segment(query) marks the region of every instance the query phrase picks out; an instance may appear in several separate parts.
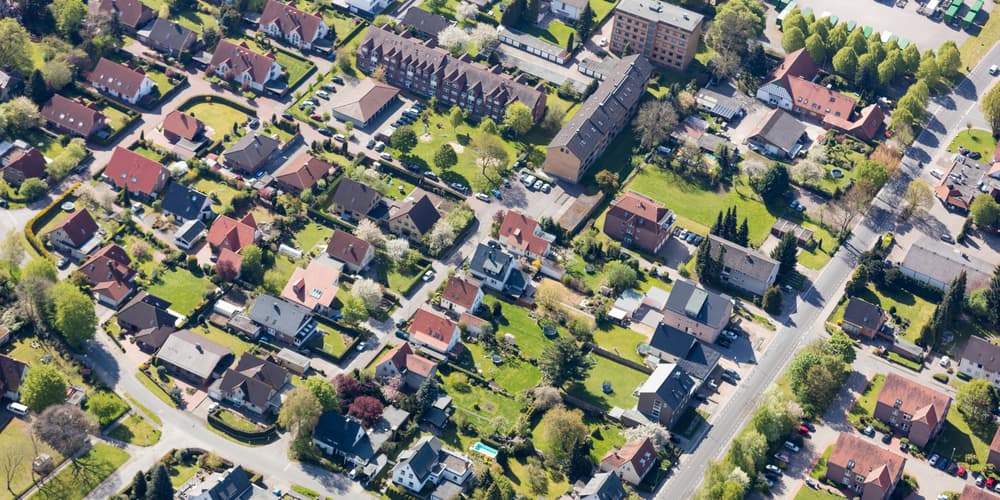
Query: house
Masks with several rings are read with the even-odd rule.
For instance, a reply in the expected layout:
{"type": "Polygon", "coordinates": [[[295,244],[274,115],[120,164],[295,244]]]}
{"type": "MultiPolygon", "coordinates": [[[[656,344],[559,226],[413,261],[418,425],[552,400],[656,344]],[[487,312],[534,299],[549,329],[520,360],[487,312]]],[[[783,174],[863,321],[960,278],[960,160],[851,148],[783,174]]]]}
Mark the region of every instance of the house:
{"type": "Polygon", "coordinates": [[[88,74],[88,80],[91,86],[105,94],[118,98],[128,103],[135,105],[144,97],[152,92],[156,86],[155,82],[151,79],[140,69],[133,69],[123,64],[112,61],[102,57],[95,68],[88,74]]]}
{"type": "Polygon", "coordinates": [[[167,140],[173,143],[185,141],[195,147],[187,149],[197,149],[197,146],[204,141],[205,126],[203,122],[191,115],[181,111],[175,110],[167,114],[162,124],[162,130],[164,135],[167,140]]]}
{"type": "Polygon", "coordinates": [[[904,457],[855,435],[843,432],[838,437],[827,463],[826,478],[845,489],[851,490],[863,500],[884,500],[888,498],[901,478],[906,461],[904,457]]]}
{"type": "Polygon", "coordinates": [[[449,481],[462,487],[472,474],[472,463],[470,459],[456,452],[445,449],[441,440],[433,436],[425,436],[420,439],[410,448],[401,453],[395,466],[392,471],[392,479],[393,483],[418,495],[429,484],[437,485],[443,481],[449,481]]]}
{"type": "Polygon", "coordinates": [[[255,323],[264,328],[267,334],[283,342],[299,347],[303,346],[317,330],[316,322],[312,317],[310,310],[298,304],[290,302],[282,298],[276,298],[270,295],[264,294],[258,297],[249,314],[249,318],[255,323]]]}
{"type": "Polygon", "coordinates": [[[333,313],[333,303],[338,291],[338,286],[340,275],[339,270],[326,264],[319,260],[312,260],[305,269],[296,267],[292,275],[282,291],[281,298],[304,307],[316,314],[330,317],[333,313]]]}
{"type": "Polygon", "coordinates": [[[431,195],[419,188],[415,188],[405,199],[390,206],[387,220],[389,231],[394,234],[415,240],[419,240],[428,233],[441,216],[431,195]]]}
{"type": "Polygon", "coordinates": [[[788,55],[774,71],[771,81],[759,87],[756,94],[757,98],[779,109],[795,113],[820,122],[824,128],[842,131],[866,142],[874,139],[884,120],[884,114],[877,105],[868,106],[855,115],[854,111],[858,103],[854,98],[835,91],[814,81],[819,73],[819,68],[805,49],[800,49],[788,55]]]}
{"type": "Polygon", "coordinates": [[[574,22],[579,21],[581,15],[587,4],[587,0],[553,0],[549,6],[550,12],[556,16],[563,19],[574,22]]]}
{"type": "Polygon", "coordinates": [[[369,127],[373,121],[396,102],[399,92],[398,88],[371,78],[367,78],[347,88],[338,94],[336,101],[331,109],[334,117],[343,122],[352,122],[358,127],[363,129],[369,127]]]}
{"type": "Polygon", "coordinates": [[[173,326],[160,326],[162,327],[149,328],[141,330],[134,334],[136,346],[143,352],[152,355],[156,354],[166,341],[176,330],[173,326]]]}
{"type": "Polygon", "coordinates": [[[626,248],[636,248],[642,251],[654,254],[658,253],[670,236],[672,227],[675,220],[674,213],[663,205],[650,198],[633,191],[627,191],[612,202],[607,214],[603,231],[611,238],[619,242],[626,248]]]}
{"type": "Polygon", "coordinates": [[[438,34],[446,28],[452,25],[452,21],[445,17],[440,15],[431,13],[414,5],[407,10],[401,21],[402,24],[409,27],[425,37],[431,39],[437,39],[438,34]]]}
{"type": "Polygon", "coordinates": [[[20,389],[21,383],[27,374],[28,366],[27,364],[4,354],[0,354],[0,396],[13,401],[18,401],[20,397],[20,389]]]}
{"type": "Polygon", "coordinates": [[[216,218],[208,232],[207,239],[213,251],[218,252],[228,250],[238,254],[242,249],[255,243],[260,239],[261,233],[251,212],[241,219],[237,220],[225,215],[221,215],[216,218]]]}
{"type": "Polygon", "coordinates": [[[295,7],[293,1],[286,4],[278,0],[268,0],[260,17],[258,30],[266,33],[273,38],[280,39],[300,49],[309,50],[318,39],[326,38],[329,28],[321,16],[305,12],[295,7]]]}
{"type": "Polygon", "coordinates": [[[49,243],[58,251],[67,255],[74,260],[83,259],[101,245],[102,239],[98,233],[100,228],[87,209],[83,208],[78,210],[62,221],[46,234],[49,243]]]}
{"type": "Polygon", "coordinates": [[[109,16],[117,16],[119,23],[131,32],[135,32],[156,16],[156,12],[139,0],[102,0],[98,7],[98,11],[109,16]]]}
{"type": "Polygon", "coordinates": [[[452,404],[452,398],[446,394],[439,395],[428,411],[423,414],[423,422],[430,424],[432,428],[438,431],[443,431],[446,427],[451,416],[454,411],[452,404]]]}
{"type": "Polygon", "coordinates": [[[669,295],[666,291],[654,286],[644,293],[631,289],[624,290],[613,303],[608,313],[608,318],[613,320],[624,326],[628,327],[630,322],[638,321],[654,327],[661,322],[663,316],[661,312],[666,305],[669,295]]]}
{"type": "Polygon", "coordinates": [[[540,260],[548,256],[550,252],[550,247],[555,240],[555,236],[542,230],[538,221],[516,210],[511,209],[506,212],[500,226],[499,233],[499,238],[504,247],[513,254],[535,260],[540,260]]]}
{"type": "Polygon", "coordinates": [[[882,328],[888,318],[886,312],[879,306],[855,297],[851,297],[845,309],[841,326],[842,329],[849,334],[864,337],[870,340],[879,335],[891,337],[892,333],[888,333],[882,332],[882,328]]]}
{"type": "Polygon", "coordinates": [[[177,492],[177,497],[189,500],[261,500],[273,497],[267,490],[250,482],[250,475],[240,466],[239,465],[222,472],[214,472],[206,476],[198,475],[180,487],[177,492]]]}
{"type": "Polygon", "coordinates": [[[424,308],[420,308],[415,312],[407,329],[410,334],[410,341],[417,346],[422,346],[444,355],[449,354],[460,338],[460,332],[457,324],[446,317],[432,312],[424,308]]]}
{"type": "Polygon", "coordinates": [[[244,136],[223,152],[225,162],[231,169],[248,174],[253,173],[274,157],[280,150],[280,141],[269,136],[252,133],[244,136]]]}
{"type": "Polygon", "coordinates": [[[527,280],[518,267],[514,257],[500,249],[494,248],[484,243],[479,243],[470,261],[469,270],[472,276],[480,280],[482,285],[515,297],[520,297],[527,285],[527,280]]]}
{"type": "Polygon", "coordinates": [[[161,205],[162,211],[166,214],[174,216],[179,221],[190,221],[197,220],[206,221],[212,218],[214,214],[211,207],[212,201],[208,196],[194,189],[177,182],[171,182],[165,191],[161,205]]]}
{"type": "Polygon", "coordinates": [[[1000,388],[1000,347],[993,343],[979,336],[971,336],[966,345],[959,362],[958,371],[973,378],[981,378],[987,380],[996,386],[1000,388]]]}
{"type": "Polygon", "coordinates": [[[613,13],[613,23],[609,46],[611,52],[622,57],[632,54],[641,54],[649,59],[654,64],[680,72],[684,71],[696,53],[702,33],[704,16],[673,4],[657,0],[625,0],[617,5],[613,13]]]}
{"type": "Polygon", "coordinates": [[[782,159],[793,159],[802,151],[804,139],[808,139],[804,125],[792,115],[780,109],[775,109],[764,115],[751,132],[748,139],[753,146],[764,150],[768,155],[782,159]]]}
{"type": "Polygon", "coordinates": [[[133,293],[135,272],[130,266],[131,260],[124,249],[117,245],[111,244],[104,247],[79,266],[77,271],[91,287],[92,291],[100,304],[116,309],[133,293]]]}
{"type": "Polygon", "coordinates": [[[384,379],[401,375],[404,386],[415,391],[423,384],[426,379],[433,377],[436,370],[437,363],[415,353],[409,343],[404,343],[388,351],[375,365],[375,373],[377,378],[384,379]]]}
{"type": "Polygon", "coordinates": [[[721,277],[723,282],[749,293],[762,296],[767,289],[774,284],[777,277],[779,265],[777,261],[762,253],[739,245],[715,235],[709,235],[711,252],[714,259],[719,259],[719,255],[722,254],[722,270],[721,277]]]}
{"type": "Polygon", "coordinates": [[[547,147],[543,169],[546,173],[574,183],[578,182],[603,154],[612,141],[624,130],[635,112],[645,91],[645,87],[653,68],[645,57],[634,55],[625,57],[615,64],[593,94],[584,102],[573,116],[558,132],[547,147]]]}
{"type": "Polygon", "coordinates": [[[346,269],[352,273],[359,273],[367,267],[375,255],[374,248],[370,243],[347,232],[339,229],[334,231],[327,246],[326,252],[331,258],[344,263],[346,269]]]}
{"type": "Polygon", "coordinates": [[[344,0],[350,12],[361,15],[365,17],[372,18],[384,10],[391,2],[388,0],[344,0]]]}
{"type": "Polygon", "coordinates": [[[107,119],[94,104],[85,104],[80,101],[70,99],[56,93],[41,110],[41,114],[50,128],[82,137],[86,139],[107,127],[107,119]]]}
{"type": "Polygon", "coordinates": [[[689,377],[697,380],[701,385],[711,377],[718,365],[722,355],[713,345],[699,340],[690,334],[665,324],[660,324],[655,330],[649,342],[650,353],[655,361],[678,364],[689,377]]]}
{"type": "Polygon", "coordinates": [[[264,415],[277,412],[281,405],[280,392],[291,380],[288,371],[273,362],[245,353],[239,359],[235,368],[228,368],[221,378],[217,379],[209,389],[209,396],[218,401],[227,401],[236,406],[260,415],[264,415]]]}
{"type": "Polygon", "coordinates": [[[482,304],[484,296],[479,283],[474,283],[462,277],[457,276],[453,276],[449,278],[441,297],[441,308],[445,309],[458,315],[468,312],[475,313],[482,304]]]}
{"type": "Polygon", "coordinates": [[[181,329],[170,335],[160,348],[156,356],[158,362],[177,374],[187,378],[199,385],[205,384],[217,377],[219,372],[231,363],[233,354],[231,350],[204,337],[188,329],[181,329]]]}
{"type": "Polygon", "coordinates": [[[435,97],[445,107],[456,105],[467,111],[470,118],[475,121],[488,117],[500,124],[503,120],[508,106],[514,102],[520,102],[529,108],[535,121],[540,120],[544,114],[546,98],[544,91],[526,84],[526,79],[512,77],[503,73],[500,67],[487,68],[472,62],[470,57],[455,58],[444,49],[436,46],[436,40],[431,40],[426,43],[406,35],[399,35],[382,27],[372,27],[366,33],[358,49],[358,69],[369,75],[378,67],[385,68],[386,82],[426,98],[435,97]]]}
{"type": "MultiPolygon", "coordinates": [[[[660,363],[649,377],[638,389],[638,398],[637,411],[648,419],[669,429],[684,411],[697,388],[695,381],[685,370],[675,363],[660,363]]],[[[623,392],[632,390],[629,388],[618,388],[623,392]]]]}
{"type": "Polygon", "coordinates": [[[696,102],[699,109],[727,121],[741,118],[745,113],[743,106],[738,100],[705,87],[699,90],[695,96],[696,102]]]}
{"type": "Polygon", "coordinates": [[[134,296],[126,305],[121,308],[115,316],[116,321],[124,334],[137,334],[145,330],[154,329],[164,327],[173,328],[180,319],[169,311],[170,302],[142,290],[134,296]]]}
{"type": "Polygon", "coordinates": [[[970,484],[967,484],[963,489],[957,500],[996,500],[996,496],[990,493],[985,490],[970,484]]]}
{"type": "Polygon", "coordinates": [[[887,375],[877,401],[874,416],[889,425],[898,432],[909,437],[910,442],[922,448],[935,437],[936,437],[943,427],[951,404],[951,396],[891,372],[887,375]]]}
{"type": "Polygon", "coordinates": [[[995,433],[990,445],[990,448],[988,456],[987,463],[992,464],[996,467],[1000,467],[1000,429],[999,427],[996,433],[995,433]]]}
{"type": "Polygon", "coordinates": [[[339,183],[333,197],[331,211],[339,214],[343,218],[350,221],[358,221],[366,217],[382,200],[381,194],[372,187],[344,177],[339,183]]]}
{"type": "Polygon", "coordinates": [[[114,151],[108,164],[103,173],[104,178],[110,182],[118,189],[126,189],[134,197],[150,203],[166,185],[170,177],[170,173],[162,164],[135,152],[118,146],[114,151]]]}
{"type": "Polygon", "coordinates": [[[594,474],[592,478],[583,486],[575,488],[576,497],[580,500],[624,500],[628,498],[628,494],[622,485],[622,480],[618,475],[612,472],[602,472],[594,474]]]}
{"type": "Polygon", "coordinates": [[[175,232],[173,236],[175,244],[181,249],[186,251],[192,249],[199,241],[205,237],[206,229],[206,225],[200,220],[195,219],[184,222],[175,232]]]}
{"type": "Polygon", "coordinates": [[[318,181],[333,171],[335,167],[326,161],[316,158],[303,151],[302,154],[285,163],[273,174],[275,181],[282,190],[296,196],[307,190],[312,189],[318,181]]]}
{"type": "Polygon", "coordinates": [[[11,68],[4,68],[0,70],[0,102],[4,102],[22,93],[24,86],[24,82],[23,78],[19,72],[11,68]]]}
{"type": "Polygon", "coordinates": [[[656,451],[651,441],[647,438],[625,443],[620,449],[612,449],[605,454],[600,463],[600,472],[610,472],[617,476],[623,481],[636,486],[640,484],[649,471],[657,467],[656,451]]]}
{"type": "Polygon", "coordinates": [[[962,272],[966,272],[966,293],[987,287],[991,277],[990,271],[994,266],[972,255],[963,255],[954,251],[952,247],[924,236],[913,243],[907,251],[898,268],[903,274],[940,290],[945,291],[962,272]]]}
{"type": "Polygon", "coordinates": [[[4,180],[12,186],[20,186],[23,181],[29,178],[34,178],[45,179],[48,175],[46,171],[46,160],[40,151],[33,147],[29,147],[25,149],[19,147],[15,147],[0,160],[0,171],[4,180]]]}
{"type": "Polygon", "coordinates": [[[689,334],[702,341],[711,344],[715,342],[721,332],[728,324],[733,314],[734,302],[732,298],[727,295],[712,292],[700,287],[694,282],[682,279],[678,279],[670,293],[665,306],[662,312],[663,316],[662,323],[666,325],[689,334]]]}
{"type": "Polygon", "coordinates": [[[362,467],[368,464],[377,454],[377,449],[373,447],[369,436],[358,420],[340,414],[335,411],[326,411],[321,414],[314,429],[313,438],[314,444],[327,455],[336,455],[344,458],[346,462],[362,467]]]}
{"type": "Polygon", "coordinates": [[[221,40],[218,44],[209,64],[207,71],[209,74],[213,73],[223,79],[233,81],[245,88],[252,89],[259,92],[263,90],[268,83],[279,78],[284,70],[276,61],[273,54],[261,54],[253,51],[244,43],[236,44],[227,40],[221,40]]]}
{"type": "Polygon", "coordinates": [[[159,52],[175,57],[188,53],[192,50],[197,42],[197,36],[194,31],[177,23],[161,18],[157,18],[145,28],[139,31],[139,38],[149,47],[159,52]]]}

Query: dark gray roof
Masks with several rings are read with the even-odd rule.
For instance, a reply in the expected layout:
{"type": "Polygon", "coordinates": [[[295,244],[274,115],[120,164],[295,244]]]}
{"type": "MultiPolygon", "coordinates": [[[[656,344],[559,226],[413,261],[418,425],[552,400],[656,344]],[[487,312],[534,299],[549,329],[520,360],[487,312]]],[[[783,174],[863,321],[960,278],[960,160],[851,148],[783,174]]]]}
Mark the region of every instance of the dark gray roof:
{"type": "Polygon", "coordinates": [[[963,270],[967,275],[967,292],[986,287],[990,279],[990,271],[995,267],[973,255],[960,255],[949,246],[925,236],[914,242],[905,255],[899,266],[905,270],[909,270],[943,283],[947,286],[956,279],[963,270]]]}
{"type": "Polygon", "coordinates": [[[673,363],[663,363],[658,365],[654,371],[638,390],[638,394],[654,394],[667,406],[676,412],[687,402],[689,394],[695,390],[696,386],[695,382],[681,365],[673,363]]]}
{"type": "Polygon", "coordinates": [[[246,500],[252,498],[254,493],[253,486],[249,480],[249,476],[241,466],[237,466],[223,473],[213,474],[207,481],[218,481],[206,490],[203,490],[197,498],[207,498],[213,500],[246,500]]]}
{"type": "Polygon", "coordinates": [[[271,399],[273,388],[263,381],[245,375],[232,369],[228,369],[220,380],[220,389],[226,393],[230,393],[239,388],[244,394],[245,399],[257,407],[265,409],[267,408],[271,399]]]}
{"type": "Polygon", "coordinates": [[[617,5],[617,10],[645,19],[659,22],[687,31],[692,31],[700,25],[704,16],[681,7],[657,0],[623,0],[617,5]]]}
{"type": "Polygon", "coordinates": [[[359,212],[364,213],[371,207],[374,201],[381,199],[381,194],[373,188],[367,185],[348,178],[343,178],[338,185],[333,197],[333,204],[354,212],[359,212]]]}
{"type": "Polygon", "coordinates": [[[550,143],[548,148],[566,148],[577,158],[584,160],[602,144],[606,144],[605,140],[623,128],[619,125],[628,119],[628,113],[643,96],[646,83],[653,68],[645,57],[638,55],[632,55],[624,58],[612,69],[598,88],[583,104],[577,112],[560,130],[550,143]]]}
{"type": "Polygon", "coordinates": [[[869,328],[874,329],[878,326],[883,313],[880,307],[858,298],[851,298],[846,307],[843,318],[844,321],[852,324],[869,328]]]}
{"type": "Polygon", "coordinates": [[[205,379],[209,378],[222,360],[232,355],[231,350],[212,341],[190,330],[185,329],[175,332],[169,336],[156,355],[158,359],[205,379]]]}
{"type": "Polygon", "coordinates": [[[334,411],[328,411],[321,414],[314,431],[314,439],[336,449],[345,454],[357,457],[364,461],[368,461],[375,456],[376,452],[372,447],[369,437],[357,420],[342,415],[334,411]]]}
{"type": "Polygon", "coordinates": [[[415,200],[409,198],[401,203],[396,209],[390,211],[390,220],[407,215],[410,217],[413,223],[421,234],[426,234],[440,218],[440,214],[431,200],[429,195],[423,193],[415,200]]]}
{"type": "Polygon", "coordinates": [[[165,191],[161,206],[161,209],[166,213],[185,220],[191,220],[198,219],[201,214],[201,209],[205,206],[207,199],[206,195],[186,186],[176,182],[171,182],[165,191]]]}
{"type": "Polygon", "coordinates": [[[140,292],[119,311],[116,316],[120,325],[140,330],[165,326],[173,327],[177,319],[166,310],[170,307],[170,303],[154,295],[144,292],[140,292]]]}
{"type": "Polygon", "coordinates": [[[730,311],[731,299],[727,297],[699,287],[693,282],[687,280],[679,279],[675,283],[669,295],[666,305],[667,309],[686,316],[704,324],[716,327],[727,317],[730,311]]]}
{"type": "Polygon", "coordinates": [[[151,25],[148,37],[150,41],[155,43],[158,47],[175,52],[180,52],[189,49],[192,44],[197,40],[195,33],[191,30],[181,25],[167,20],[163,18],[156,18],[151,25]]]}
{"type": "Polygon", "coordinates": [[[668,325],[660,324],[650,340],[650,346],[654,349],[663,353],[668,356],[670,362],[676,363],[684,369],[690,376],[700,379],[706,379],[716,367],[722,354],[712,346],[699,340],[691,335],[668,325]]]}
{"type": "MultiPolygon", "coordinates": [[[[542,39],[506,26],[499,26],[498,31],[499,39],[503,42],[519,48],[522,46],[532,48],[544,54],[560,57],[564,60],[569,58],[569,52],[560,46],[549,43],[542,39]],[[515,42],[509,44],[508,40],[515,42]]],[[[573,0],[567,0],[568,3],[573,0]]]]}
{"type": "Polygon", "coordinates": [[[157,352],[176,329],[172,326],[163,326],[159,327],[148,328],[138,331],[135,335],[135,339],[137,343],[141,343],[151,348],[153,352],[157,352]]]}
{"type": "Polygon", "coordinates": [[[404,25],[409,26],[426,35],[436,38],[438,34],[452,24],[447,18],[440,15],[434,14],[417,7],[410,7],[402,19],[404,25]]]}
{"type": "Polygon", "coordinates": [[[205,225],[201,220],[195,219],[193,220],[189,220],[182,225],[175,234],[175,237],[178,237],[189,242],[193,241],[196,236],[207,229],[205,225]]]}
{"type": "Polygon", "coordinates": [[[804,125],[794,116],[780,109],[776,108],[763,118],[751,135],[773,145],[786,153],[790,153],[806,131],[804,125]]]}
{"type": "Polygon", "coordinates": [[[977,336],[971,336],[962,354],[962,359],[967,360],[974,365],[982,365],[982,369],[988,372],[995,373],[1000,373],[1000,346],[992,343],[987,340],[977,336]]]}
{"type": "Polygon", "coordinates": [[[431,494],[431,498],[434,500],[450,500],[461,497],[464,487],[448,480],[445,480],[440,482],[431,494]]]}
{"type": "Polygon", "coordinates": [[[499,249],[495,249],[481,242],[477,247],[475,252],[470,262],[470,271],[496,279],[501,279],[506,273],[507,268],[512,265],[513,257],[499,249]]]}
{"type": "Polygon", "coordinates": [[[399,460],[400,466],[408,464],[417,478],[421,483],[431,473],[438,461],[442,444],[440,440],[433,436],[424,436],[411,448],[405,451],[400,455],[399,460]]]}
{"type": "Polygon", "coordinates": [[[779,264],[776,260],[759,251],[742,246],[715,235],[709,235],[712,255],[717,259],[721,248],[725,248],[723,259],[723,265],[760,281],[767,281],[779,264]]]}
{"type": "Polygon", "coordinates": [[[250,312],[249,317],[252,321],[266,328],[270,328],[287,336],[294,336],[302,325],[311,320],[311,312],[304,307],[286,300],[263,294],[258,297],[250,312]]]}
{"type": "Polygon", "coordinates": [[[578,492],[580,500],[624,500],[628,495],[622,485],[621,478],[612,472],[596,473],[578,492]]]}
{"type": "Polygon", "coordinates": [[[730,120],[742,111],[742,106],[737,100],[707,88],[703,88],[697,93],[696,98],[698,103],[701,108],[706,110],[710,113],[721,117],[727,120],[730,120]]]}
{"type": "Polygon", "coordinates": [[[231,162],[243,168],[257,168],[278,149],[280,142],[268,136],[255,133],[251,133],[244,136],[223,153],[227,162],[231,162]]]}

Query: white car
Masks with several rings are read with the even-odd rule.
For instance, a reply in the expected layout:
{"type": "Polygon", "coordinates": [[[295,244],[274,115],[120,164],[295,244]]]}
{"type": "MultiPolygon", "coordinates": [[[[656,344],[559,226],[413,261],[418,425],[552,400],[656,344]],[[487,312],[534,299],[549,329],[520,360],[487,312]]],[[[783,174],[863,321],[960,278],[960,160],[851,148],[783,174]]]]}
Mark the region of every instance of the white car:
{"type": "Polygon", "coordinates": [[[429,270],[422,276],[422,280],[426,282],[432,281],[435,275],[435,274],[433,270],[429,270]]]}
{"type": "Polygon", "coordinates": [[[599,46],[601,47],[605,47],[607,44],[607,38],[605,37],[601,37],[599,41],[599,46]]]}
{"type": "Polygon", "coordinates": [[[796,453],[800,451],[800,447],[789,441],[785,441],[787,442],[784,442],[784,447],[790,451],[794,453],[796,453]]]}
{"type": "Polygon", "coordinates": [[[938,454],[934,454],[930,457],[929,461],[929,465],[934,466],[935,466],[939,459],[940,458],[938,454]]]}
{"type": "Polygon", "coordinates": [[[989,74],[995,76],[1000,73],[1000,67],[997,67],[999,66],[995,64],[990,66],[989,70],[989,74]]]}
{"type": "Polygon", "coordinates": [[[28,407],[21,403],[15,402],[11,402],[5,407],[8,411],[15,414],[19,416],[26,416],[29,410],[28,407]]]}
{"type": "Polygon", "coordinates": [[[931,170],[930,171],[930,175],[935,178],[940,179],[942,178],[943,174],[942,170],[937,169],[933,169],[931,170]]]}
{"type": "Polygon", "coordinates": [[[477,193],[473,196],[481,201],[486,202],[490,202],[490,198],[489,195],[482,193],[477,193]]]}

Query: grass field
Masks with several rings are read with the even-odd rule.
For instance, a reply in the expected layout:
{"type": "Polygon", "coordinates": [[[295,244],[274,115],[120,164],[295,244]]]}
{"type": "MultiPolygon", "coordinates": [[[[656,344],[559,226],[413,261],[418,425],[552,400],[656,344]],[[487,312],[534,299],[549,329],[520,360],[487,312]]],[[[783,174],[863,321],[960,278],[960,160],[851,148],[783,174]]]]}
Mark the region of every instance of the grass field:
{"type": "Polygon", "coordinates": [[[97,443],[88,451],[59,473],[32,497],[45,500],[81,500],[91,491],[95,488],[116,469],[128,459],[129,453],[107,444],[97,443]]]}
{"type": "Polygon", "coordinates": [[[452,398],[456,407],[456,413],[453,417],[453,422],[460,412],[466,414],[472,423],[481,429],[489,429],[491,421],[499,417],[503,419],[504,425],[508,427],[516,423],[521,411],[520,405],[513,399],[483,387],[473,385],[469,383],[456,388],[460,379],[467,376],[458,372],[454,372],[442,377],[443,387],[452,398]]]}
{"type": "Polygon", "coordinates": [[[111,438],[143,447],[151,446],[160,440],[161,432],[150,424],[147,420],[137,414],[133,413],[127,417],[114,429],[108,434],[111,438]]]}
{"type": "Polygon", "coordinates": [[[171,483],[175,488],[181,486],[193,477],[198,472],[200,468],[195,460],[190,460],[186,463],[183,463],[169,467],[169,471],[171,483]]]}
{"type": "MultiPolygon", "coordinates": [[[[484,300],[484,307],[492,308],[494,303],[501,302],[501,315],[497,320],[497,333],[511,333],[515,336],[516,344],[522,355],[528,358],[538,358],[542,352],[552,341],[545,336],[537,321],[528,315],[528,310],[519,306],[497,300],[489,295],[484,300]]],[[[558,335],[564,337],[570,335],[564,328],[557,327],[558,335]]]]}
{"type": "Polygon", "coordinates": [[[131,119],[127,114],[112,106],[107,105],[100,107],[100,111],[107,117],[107,124],[114,132],[122,129],[129,123],[131,119]]]}
{"type": "Polygon", "coordinates": [[[162,389],[156,384],[145,374],[141,372],[136,372],[135,377],[142,385],[162,401],[172,407],[176,407],[177,403],[162,389]]]}
{"type": "Polygon", "coordinates": [[[230,349],[238,359],[244,353],[250,351],[255,345],[245,341],[236,335],[224,331],[211,324],[207,323],[195,331],[199,334],[208,339],[230,349]]]}
{"type": "Polygon", "coordinates": [[[486,352],[480,343],[466,343],[465,346],[471,353],[477,369],[485,379],[494,381],[510,393],[515,394],[537,385],[541,378],[541,373],[538,368],[526,362],[511,356],[504,356],[500,364],[493,363],[491,356],[492,352],[486,352]]]}
{"type": "Polygon", "coordinates": [[[987,435],[978,435],[971,429],[958,408],[953,408],[948,413],[944,427],[936,441],[932,452],[948,457],[954,456],[962,462],[967,454],[973,453],[977,456],[979,464],[986,464],[990,449],[990,443],[997,425],[992,425],[987,435]]]}
{"type": "Polygon", "coordinates": [[[963,146],[969,150],[979,152],[983,158],[992,158],[993,152],[997,142],[989,131],[977,129],[963,130],[957,134],[955,138],[948,147],[948,151],[953,153],[958,151],[958,146],[963,146]]]}
{"type": "Polygon", "coordinates": [[[871,418],[874,414],[878,396],[885,382],[885,376],[881,374],[876,374],[869,382],[868,386],[855,403],[849,413],[849,419],[853,424],[861,417],[871,418]]]}
{"type": "Polygon", "coordinates": [[[997,42],[1000,41],[1000,15],[990,15],[988,20],[979,32],[977,36],[966,39],[960,47],[961,61],[963,67],[974,67],[997,42]]]}
{"type": "MultiPolygon", "coordinates": [[[[576,30],[560,21],[556,20],[549,23],[547,29],[543,29],[533,25],[528,25],[521,27],[525,32],[544,41],[561,48],[566,48],[571,33],[574,38],[574,44],[579,44],[581,41],[577,35],[576,30]]],[[[597,0],[602,3],[607,3],[603,0],[597,0]]]]}
{"type": "Polygon", "coordinates": [[[159,282],[150,286],[148,292],[171,302],[171,309],[185,316],[190,314],[204,299],[204,292],[211,290],[213,286],[209,279],[196,277],[187,270],[179,267],[172,271],[166,270],[161,276],[159,282]]]}
{"type": "MultiPolygon", "coordinates": [[[[10,488],[18,495],[28,489],[32,484],[31,462],[35,455],[35,449],[30,435],[31,429],[29,424],[25,421],[14,417],[0,432],[0,440],[6,456],[22,458],[16,466],[10,488]]],[[[62,457],[50,447],[39,440],[38,452],[50,454],[57,464],[62,461],[62,457]]],[[[7,488],[0,488],[0,499],[8,499],[13,498],[7,488]]]]}
{"type": "Polygon", "coordinates": [[[193,188],[196,190],[211,197],[214,194],[219,201],[219,204],[217,212],[222,213],[228,212],[232,205],[232,201],[239,191],[227,185],[217,181],[201,178],[194,183],[193,188]]]}
{"type": "Polygon", "coordinates": [[[305,253],[307,253],[321,245],[324,249],[332,234],[333,230],[317,223],[313,222],[309,222],[303,229],[295,233],[294,239],[295,245],[305,253]]]}
{"type": "Polygon", "coordinates": [[[637,349],[638,345],[647,341],[645,336],[634,331],[613,325],[606,325],[599,329],[594,331],[593,338],[595,343],[604,349],[615,353],[624,358],[632,360],[641,363],[643,358],[638,354],[637,349]]]}
{"type": "Polygon", "coordinates": [[[208,134],[213,140],[221,139],[223,135],[232,133],[234,123],[238,126],[248,121],[250,117],[242,111],[232,107],[223,102],[205,102],[196,104],[185,110],[185,112],[204,122],[206,126],[214,130],[208,134]]]}
{"type": "Polygon", "coordinates": [[[145,71],[147,76],[155,82],[160,96],[164,95],[171,91],[175,86],[170,80],[164,72],[154,70],[147,68],[145,71]]]}
{"type": "Polygon", "coordinates": [[[831,445],[826,448],[821,456],[817,461],[815,465],[811,470],[809,476],[818,480],[822,480],[826,474],[828,460],[833,450],[833,446],[831,445]]]}
{"type": "Polygon", "coordinates": [[[337,358],[343,356],[346,352],[353,339],[351,339],[338,331],[321,327],[322,334],[315,334],[308,343],[309,347],[326,353],[337,358]]]}
{"type": "Polygon", "coordinates": [[[606,410],[616,407],[627,409],[633,408],[637,402],[637,398],[631,394],[648,378],[647,374],[631,368],[601,356],[590,355],[591,359],[595,362],[587,378],[582,382],[573,383],[566,391],[572,395],[606,410]],[[604,382],[610,382],[613,393],[605,394],[602,389],[604,382]]]}
{"type": "Polygon", "coordinates": [[[807,486],[803,485],[795,495],[794,500],[842,500],[844,497],[830,492],[824,489],[822,490],[815,490],[807,486]]]}
{"type": "Polygon", "coordinates": [[[256,423],[250,421],[233,411],[228,409],[222,408],[216,415],[226,424],[235,429],[247,432],[252,432],[256,431],[258,427],[256,423]]]}
{"type": "Polygon", "coordinates": [[[86,386],[79,372],[80,366],[78,362],[65,360],[61,355],[61,351],[54,346],[51,341],[43,341],[33,337],[19,336],[14,339],[9,346],[11,350],[5,352],[8,356],[21,361],[31,366],[40,366],[46,364],[54,366],[60,373],[68,385],[86,386]]]}

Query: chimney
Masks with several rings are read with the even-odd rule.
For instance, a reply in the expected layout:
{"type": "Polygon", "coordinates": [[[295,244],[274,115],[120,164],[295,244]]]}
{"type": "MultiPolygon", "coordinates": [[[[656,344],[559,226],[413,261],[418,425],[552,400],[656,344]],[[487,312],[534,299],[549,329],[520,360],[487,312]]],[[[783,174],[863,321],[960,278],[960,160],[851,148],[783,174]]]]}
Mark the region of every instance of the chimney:
{"type": "Polygon", "coordinates": [[[204,353],[202,345],[200,343],[196,343],[195,346],[196,350],[200,353],[204,353]]]}

